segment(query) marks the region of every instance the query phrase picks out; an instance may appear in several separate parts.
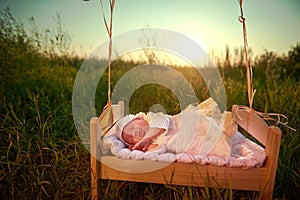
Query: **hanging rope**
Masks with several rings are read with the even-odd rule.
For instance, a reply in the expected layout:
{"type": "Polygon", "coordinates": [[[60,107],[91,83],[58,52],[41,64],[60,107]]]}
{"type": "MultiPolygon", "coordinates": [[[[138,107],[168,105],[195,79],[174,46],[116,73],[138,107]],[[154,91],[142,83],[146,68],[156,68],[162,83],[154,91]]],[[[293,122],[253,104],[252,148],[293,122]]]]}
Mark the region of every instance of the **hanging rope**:
{"type": "Polygon", "coordinates": [[[115,2],[115,0],[111,0],[109,1],[110,5],[110,15],[109,26],[108,24],[105,16],[104,9],[102,2],[102,0],[100,0],[101,8],[102,8],[103,18],[107,33],[108,33],[109,39],[109,44],[108,61],[108,89],[107,94],[108,98],[107,105],[105,106],[111,105],[111,65],[112,47],[112,27],[113,17],[113,13],[115,2]]]}
{"type": "MultiPolygon", "coordinates": [[[[252,83],[253,72],[248,53],[248,49],[247,34],[245,19],[243,11],[242,2],[242,0],[239,0],[239,3],[241,15],[238,17],[238,21],[242,23],[243,31],[244,49],[245,63],[246,61],[247,85],[248,99],[249,107],[245,106],[238,106],[236,110],[237,111],[240,109],[249,111],[250,112],[254,112],[262,118],[267,121],[271,121],[275,122],[275,125],[281,124],[294,131],[296,131],[297,130],[287,125],[288,121],[288,119],[285,115],[281,114],[273,113],[266,113],[255,111],[252,106],[253,106],[253,101],[256,90],[253,90],[252,83]],[[286,122],[282,122],[282,119],[286,120],[284,121],[286,122]]],[[[236,114],[239,118],[240,117],[237,112],[236,114]]]]}
{"type": "Polygon", "coordinates": [[[238,19],[242,23],[243,29],[244,48],[244,53],[246,62],[247,78],[247,82],[248,100],[250,109],[252,109],[253,101],[256,90],[253,90],[252,83],[253,72],[248,53],[248,52],[247,33],[246,28],[245,18],[243,13],[242,0],[240,0],[240,10],[241,14],[238,19]]]}
{"type": "Polygon", "coordinates": [[[104,23],[109,37],[109,42],[108,61],[108,81],[107,99],[108,97],[107,103],[103,110],[98,119],[99,124],[102,130],[103,135],[107,133],[109,129],[113,126],[115,122],[112,108],[111,95],[111,66],[112,46],[112,27],[113,17],[113,13],[115,2],[115,0],[109,0],[110,6],[110,16],[109,25],[108,25],[104,12],[104,8],[102,2],[102,0],[100,0],[100,2],[102,10],[104,23]]]}

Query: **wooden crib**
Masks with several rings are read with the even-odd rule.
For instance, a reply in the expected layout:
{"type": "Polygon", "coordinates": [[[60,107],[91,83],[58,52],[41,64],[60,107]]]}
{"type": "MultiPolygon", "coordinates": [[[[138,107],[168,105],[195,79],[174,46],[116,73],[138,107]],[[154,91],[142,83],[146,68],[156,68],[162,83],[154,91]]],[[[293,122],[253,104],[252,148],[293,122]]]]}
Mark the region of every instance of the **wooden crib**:
{"type": "MultiPolygon", "coordinates": [[[[99,179],[104,179],[164,184],[171,184],[206,187],[218,187],[235,189],[239,190],[260,191],[262,194],[262,199],[272,199],[272,195],[274,186],[281,139],[281,130],[277,127],[269,126],[258,116],[254,113],[250,113],[244,110],[237,110],[237,106],[233,106],[232,110],[235,115],[236,123],[245,130],[265,146],[267,157],[262,168],[252,168],[248,169],[236,168],[225,166],[221,166],[180,163],[175,162],[167,165],[156,161],[140,160],[130,160],[122,159],[112,156],[101,156],[103,162],[99,162],[100,158],[100,145],[98,144],[101,131],[96,117],[91,119],[90,124],[91,177],[92,199],[97,199],[98,189],[98,183],[99,179]],[[125,170],[118,170],[118,165],[122,165],[123,169],[128,167],[128,172],[125,170]],[[158,166],[158,170],[152,171],[154,165],[158,166]],[[116,166],[116,169],[109,167],[110,166],[116,166]],[[110,163],[108,166],[103,163],[110,163]],[[150,172],[146,172],[148,167],[150,172]],[[159,165],[163,166],[162,169],[159,165]]],[[[113,109],[115,117],[120,118],[124,116],[124,103],[120,101],[117,105],[113,105],[113,109]]]]}

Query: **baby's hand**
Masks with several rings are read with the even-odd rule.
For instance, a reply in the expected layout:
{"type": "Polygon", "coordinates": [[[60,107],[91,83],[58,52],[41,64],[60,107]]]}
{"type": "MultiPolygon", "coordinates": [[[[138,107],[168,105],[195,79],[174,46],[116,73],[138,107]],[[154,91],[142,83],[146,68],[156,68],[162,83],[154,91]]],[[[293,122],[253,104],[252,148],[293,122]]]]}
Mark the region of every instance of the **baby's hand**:
{"type": "Polygon", "coordinates": [[[144,151],[144,152],[148,150],[148,148],[152,142],[151,138],[147,137],[149,138],[144,138],[137,143],[132,147],[132,150],[139,150],[144,151]]]}

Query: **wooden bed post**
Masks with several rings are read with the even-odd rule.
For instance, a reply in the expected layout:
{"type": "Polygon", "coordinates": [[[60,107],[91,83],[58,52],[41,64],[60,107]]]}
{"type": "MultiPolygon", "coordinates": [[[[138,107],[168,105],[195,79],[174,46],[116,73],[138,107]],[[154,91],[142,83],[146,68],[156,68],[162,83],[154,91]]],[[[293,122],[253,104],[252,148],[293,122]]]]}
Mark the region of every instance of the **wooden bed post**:
{"type": "Polygon", "coordinates": [[[94,200],[97,199],[98,187],[98,179],[100,178],[99,175],[99,169],[100,165],[97,159],[98,157],[99,159],[99,149],[97,143],[97,138],[98,140],[97,133],[97,118],[95,117],[91,119],[90,124],[90,154],[91,172],[91,192],[92,198],[90,199],[94,200]]]}
{"type": "MultiPolygon", "coordinates": [[[[91,198],[92,200],[96,200],[98,199],[97,194],[98,196],[98,181],[101,177],[100,171],[101,171],[100,167],[101,167],[100,159],[101,153],[100,151],[98,138],[100,137],[101,133],[101,129],[99,125],[98,124],[98,119],[97,117],[93,117],[90,121],[90,153],[91,173],[91,198]]],[[[117,122],[116,121],[124,116],[124,103],[123,101],[119,101],[117,105],[112,105],[113,114],[114,118],[114,122],[117,122]]]]}
{"type": "Polygon", "coordinates": [[[266,185],[263,192],[262,197],[262,199],[272,199],[272,195],[273,193],[275,180],[277,167],[279,154],[280,148],[281,138],[282,134],[281,130],[277,127],[270,126],[269,128],[265,151],[268,156],[266,162],[265,161],[265,166],[267,169],[266,178],[265,176],[266,185]]]}
{"type": "Polygon", "coordinates": [[[266,183],[262,187],[262,199],[272,199],[273,192],[275,179],[279,154],[281,139],[282,134],[281,130],[277,127],[273,126],[268,126],[264,120],[260,117],[255,114],[255,112],[250,112],[246,110],[239,110],[237,105],[233,105],[232,111],[235,116],[235,120],[238,124],[240,126],[254,137],[265,146],[265,150],[267,157],[264,166],[267,170],[264,178],[266,183]]]}

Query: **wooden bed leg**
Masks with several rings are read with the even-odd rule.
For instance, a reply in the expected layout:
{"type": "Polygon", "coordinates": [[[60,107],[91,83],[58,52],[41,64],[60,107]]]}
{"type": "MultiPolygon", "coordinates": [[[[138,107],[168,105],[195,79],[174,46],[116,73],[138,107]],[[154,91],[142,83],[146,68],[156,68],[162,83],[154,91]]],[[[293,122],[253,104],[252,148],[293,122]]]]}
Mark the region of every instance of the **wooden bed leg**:
{"type": "Polygon", "coordinates": [[[281,139],[281,134],[282,136],[281,130],[277,127],[269,127],[268,135],[266,143],[266,154],[269,155],[266,162],[266,166],[265,166],[268,170],[265,178],[266,184],[266,186],[262,195],[262,199],[272,199],[273,189],[274,191],[274,185],[276,174],[277,167],[279,154],[281,139]]]}
{"type": "Polygon", "coordinates": [[[99,173],[98,169],[99,167],[99,163],[97,159],[98,155],[97,140],[97,118],[95,117],[96,118],[92,118],[90,122],[90,154],[91,172],[91,194],[92,200],[96,200],[98,199],[97,194],[98,196],[98,185],[99,173]]]}
{"type": "MultiPolygon", "coordinates": [[[[98,198],[98,181],[101,177],[100,170],[101,165],[99,161],[100,159],[100,149],[98,146],[98,135],[101,135],[101,131],[100,126],[98,129],[98,121],[97,123],[98,118],[97,117],[93,117],[90,121],[90,153],[91,173],[91,194],[92,200],[97,200],[98,198]]],[[[112,108],[113,108],[114,122],[124,116],[124,102],[119,100],[118,105],[113,105],[112,108]]]]}

